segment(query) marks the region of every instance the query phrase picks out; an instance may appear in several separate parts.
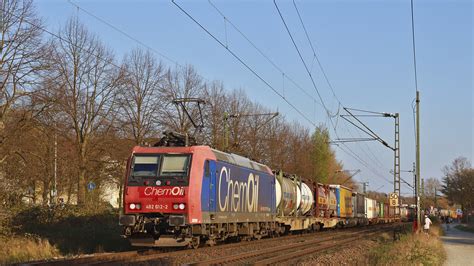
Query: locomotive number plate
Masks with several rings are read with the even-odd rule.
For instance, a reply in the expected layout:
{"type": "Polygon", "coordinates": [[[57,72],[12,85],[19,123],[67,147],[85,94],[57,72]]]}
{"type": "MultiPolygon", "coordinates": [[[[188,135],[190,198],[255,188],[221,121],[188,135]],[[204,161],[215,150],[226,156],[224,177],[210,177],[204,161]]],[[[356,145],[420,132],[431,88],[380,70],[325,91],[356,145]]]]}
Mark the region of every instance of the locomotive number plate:
{"type": "Polygon", "coordinates": [[[148,204],[144,206],[146,207],[145,208],[149,210],[168,210],[168,205],[166,204],[148,204]]]}

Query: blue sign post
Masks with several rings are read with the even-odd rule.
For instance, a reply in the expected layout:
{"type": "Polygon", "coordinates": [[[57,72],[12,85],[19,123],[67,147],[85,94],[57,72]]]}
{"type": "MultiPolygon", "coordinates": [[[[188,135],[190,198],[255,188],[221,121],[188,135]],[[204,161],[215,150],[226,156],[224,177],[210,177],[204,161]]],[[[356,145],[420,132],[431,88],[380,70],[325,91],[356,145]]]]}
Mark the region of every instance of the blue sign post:
{"type": "Polygon", "coordinates": [[[96,188],[96,184],[94,182],[90,181],[87,186],[88,190],[91,191],[95,189],[96,188]]]}

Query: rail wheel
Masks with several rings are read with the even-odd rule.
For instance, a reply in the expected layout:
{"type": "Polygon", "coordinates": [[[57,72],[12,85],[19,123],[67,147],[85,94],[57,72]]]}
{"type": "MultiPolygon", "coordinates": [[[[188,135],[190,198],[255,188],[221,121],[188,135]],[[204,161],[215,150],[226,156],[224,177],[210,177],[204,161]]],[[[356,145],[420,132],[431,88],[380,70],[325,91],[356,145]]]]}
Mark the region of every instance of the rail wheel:
{"type": "Polygon", "coordinates": [[[189,248],[196,249],[198,249],[200,245],[200,237],[193,237],[190,243],[189,244],[189,248]]]}

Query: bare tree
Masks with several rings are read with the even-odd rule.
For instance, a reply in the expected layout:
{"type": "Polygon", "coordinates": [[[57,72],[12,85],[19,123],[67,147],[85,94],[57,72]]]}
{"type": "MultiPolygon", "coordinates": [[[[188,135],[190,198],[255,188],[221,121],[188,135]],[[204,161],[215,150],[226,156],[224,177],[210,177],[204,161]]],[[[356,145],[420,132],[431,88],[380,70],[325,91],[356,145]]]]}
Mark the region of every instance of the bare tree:
{"type": "Polygon", "coordinates": [[[12,135],[7,132],[14,132],[20,130],[22,122],[34,116],[38,112],[31,105],[29,97],[38,89],[37,82],[39,73],[45,68],[43,57],[47,52],[41,40],[41,21],[37,16],[31,0],[6,0],[0,2],[0,111],[0,150],[2,150],[2,154],[0,158],[0,164],[13,152],[4,150],[2,148],[6,140],[12,135]],[[23,107],[23,116],[17,117],[19,120],[14,123],[10,123],[10,127],[16,130],[6,130],[6,124],[8,119],[12,118],[11,114],[14,108],[20,105],[23,107]]]}
{"type": "Polygon", "coordinates": [[[115,103],[119,79],[118,69],[114,67],[113,55],[99,40],[95,35],[91,33],[75,18],[70,18],[58,34],[62,37],[54,42],[55,50],[53,60],[55,69],[55,79],[57,86],[53,87],[54,96],[57,100],[57,107],[61,118],[72,132],[71,140],[74,144],[78,159],[77,194],[78,204],[83,204],[85,199],[86,183],[86,176],[89,150],[95,137],[101,132],[106,132],[112,121],[116,112],[115,103]]]}
{"type": "Polygon", "coordinates": [[[206,127],[204,130],[204,139],[211,147],[223,149],[223,120],[226,104],[227,106],[227,96],[224,90],[223,82],[213,82],[207,86],[204,95],[206,102],[206,107],[204,110],[204,114],[206,123],[206,127]]]}
{"type": "MultiPolygon", "coordinates": [[[[243,141],[245,136],[245,132],[247,132],[247,125],[248,117],[244,116],[239,116],[228,120],[230,134],[229,135],[229,147],[228,147],[230,151],[242,154],[244,151],[245,147],[240,145],[243,141]]],[[[233,115],[244,114],[248,114],[252,113],[252,104],[246,95],[243,90],[234,90],[228,97],[228,102],[226,110],[229,114],[233,115]]]]}
{"type": "Polygon", "coordinates": [[[120,106],[122,117],[122,121],[127,135],[132,136],[136,144],[143,144],[145,139],[152,136],[157,133],[157,122],[158,114],[163,105],[163,99],[160,95],[160,90],[163,86],[164,75],[162,64],[156,60],[150,52],[139,49],[135,49],[130,54],[125,56],[123,65],[124,73],[124,81],[121,86],[120,95],[120,106]]]}

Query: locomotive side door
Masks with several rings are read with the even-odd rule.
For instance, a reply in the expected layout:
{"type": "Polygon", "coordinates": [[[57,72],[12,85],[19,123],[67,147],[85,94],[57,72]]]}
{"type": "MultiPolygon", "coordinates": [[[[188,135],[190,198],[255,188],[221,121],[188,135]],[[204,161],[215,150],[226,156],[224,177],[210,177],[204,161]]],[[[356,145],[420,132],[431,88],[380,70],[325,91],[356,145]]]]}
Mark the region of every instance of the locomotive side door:
{"type": "Polygon", "coordinates": [[[216,194],[217,184],[216,179],[217,181],[216,174],[217,174],[216,169],[216,162],[212,160],[209,160],[209,173],[210,177],[209,190],[209,212],[212,213],[216,212],[216,194]]]}

